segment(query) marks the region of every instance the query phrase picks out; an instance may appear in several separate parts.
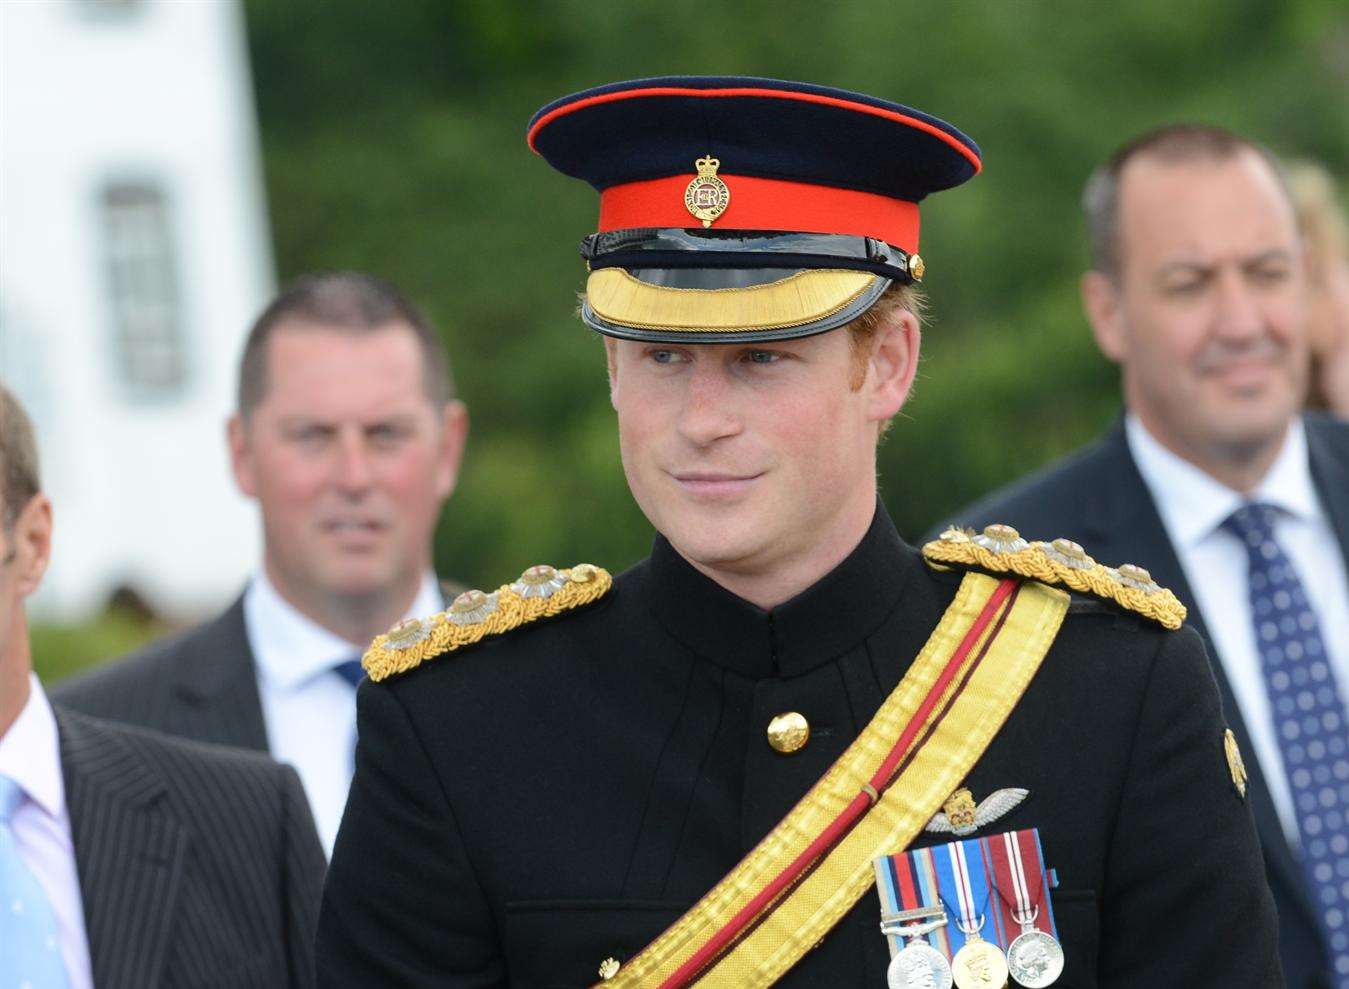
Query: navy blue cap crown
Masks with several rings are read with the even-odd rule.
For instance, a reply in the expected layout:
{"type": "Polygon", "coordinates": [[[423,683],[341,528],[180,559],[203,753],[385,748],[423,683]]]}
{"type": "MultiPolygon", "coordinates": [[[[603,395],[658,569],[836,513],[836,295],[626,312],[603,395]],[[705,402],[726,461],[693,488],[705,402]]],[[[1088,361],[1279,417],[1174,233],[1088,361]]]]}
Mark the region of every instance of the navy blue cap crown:
{"type": "Polygon", "coordinates": [[[671,76],[614,83],[573,94],[547,104],[532,117],[528,129],[529,145],[562,173],[585,180],[600,192],[614,185],[691,172],[694,160],[710,153],[736,174],[816,184],[874,193],[912,202],[966,181],[980,169],[980,151],[975,142],[949,123],[917,110],[863,94],[811,84],[753,77],[671,76]]]}

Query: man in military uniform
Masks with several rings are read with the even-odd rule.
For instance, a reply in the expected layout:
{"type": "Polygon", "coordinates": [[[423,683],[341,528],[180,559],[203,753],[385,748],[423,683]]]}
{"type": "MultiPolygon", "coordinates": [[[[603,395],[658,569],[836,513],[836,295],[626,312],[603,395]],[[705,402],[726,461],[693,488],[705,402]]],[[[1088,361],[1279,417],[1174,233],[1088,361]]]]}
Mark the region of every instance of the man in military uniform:
{"type": "MultiPolygon", "coordinates": [[[[530,123],[529,144],[553,166],[601,190],[600,232],[582,243],[590,272],[581,316],[604,339],[625,471],[634,496],[659,533],[649,557],[614,580],[597,566],[535,567],[495,591],[462,594],[445,613],[397,625],[367,652],[356,775],[331,864],[318,937],[321,984],[475,986],[864,986],[951,985],[948,960],[919,972],[884,935],[872,861],[965,834],[1038,831],[1044,865],[1017,880],[1018,921],[1035,942],[1012,975],[1027,986],[1280,986],[1273,917],[1236,752],[1199,642],[1174,597],[1133,568],[1100,566],[1067,540],[1031,544],[1006,527],[948,534],[919,552],[902,543],[877,496],[874,446],[909,394],[919,353],[917,201],[977,173],[979,149],[950,124],[894,103],[816,86],[757,79],[672,78],[606,86],[549,104],[530,123]]],[[[970,913],[995,913],[1014,891],[994,881],[970,913]]],[[[924,938],[891,909],[883,919],[919,949],[924,938]]],[[[922,916],[949,927],[951,904],[928,904],[922,916]]],[[[965,969],[957,985],[1000,985],[965,969]]]]}

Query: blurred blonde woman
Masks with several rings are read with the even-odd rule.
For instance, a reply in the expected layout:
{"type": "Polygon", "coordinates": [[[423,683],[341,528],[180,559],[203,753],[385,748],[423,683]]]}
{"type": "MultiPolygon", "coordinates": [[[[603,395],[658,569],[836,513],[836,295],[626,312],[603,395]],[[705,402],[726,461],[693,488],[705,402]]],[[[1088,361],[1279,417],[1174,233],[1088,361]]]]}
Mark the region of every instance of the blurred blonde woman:
{"type": "Polygon", "coordinates": [[[1349,419],[1349,230],[1334,178],[1320,165],[1303,162],[1290,166],[1290,183],[1307,247],[1310,297],[1309,326],[1312,360],[1308,399],[1309,407],[1327,411],[1340,418],[1349,419]]]}

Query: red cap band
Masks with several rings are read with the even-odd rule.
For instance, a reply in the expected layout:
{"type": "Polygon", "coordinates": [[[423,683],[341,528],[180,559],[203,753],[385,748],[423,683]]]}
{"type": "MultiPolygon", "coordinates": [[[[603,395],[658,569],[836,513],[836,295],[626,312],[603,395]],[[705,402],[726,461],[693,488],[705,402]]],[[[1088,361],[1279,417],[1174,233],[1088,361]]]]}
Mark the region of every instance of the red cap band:
{"type": "MultiPolygon", "coordinates": [[[[731,192],[727,210],[712,223],[712,229],[763,230],[808,233],[843,234],[875,238],[911,253],[917,252],[920,222],[918,204],[878,194],[798,182],[719,173],[731,192]]],[[[640,228],[696,228],[702,224],[685,208],[684,191],[695,175],[679,175],[666,178],[615,185],[601,192],[599,232],[640,228]]]]}

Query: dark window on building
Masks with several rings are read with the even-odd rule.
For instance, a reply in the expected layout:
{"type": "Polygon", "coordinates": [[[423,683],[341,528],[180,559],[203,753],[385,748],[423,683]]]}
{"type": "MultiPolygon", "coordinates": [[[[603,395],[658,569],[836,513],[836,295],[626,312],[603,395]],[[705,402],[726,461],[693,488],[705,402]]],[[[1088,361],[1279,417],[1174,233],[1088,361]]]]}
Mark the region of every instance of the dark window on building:
{"type": "Polygon", "coordinates": [[[105,19],[114,20],[126,18],[138,14],[144,5],[144,0],[76,0],[76,5],[81,14],[92,19],[105,19]]]}
{"type": "Polygon", "coordinates": [[[132,396],[146,398],[172,397],[181,391],[186,383],[187,369],[180,288],[172,241],[168,204],[162,191],[149,184],[127,184],[108,185],[102,196],[103,223],[109,279],[109,295],[114,336],[113,351],[120,377],[132,396]]]}

